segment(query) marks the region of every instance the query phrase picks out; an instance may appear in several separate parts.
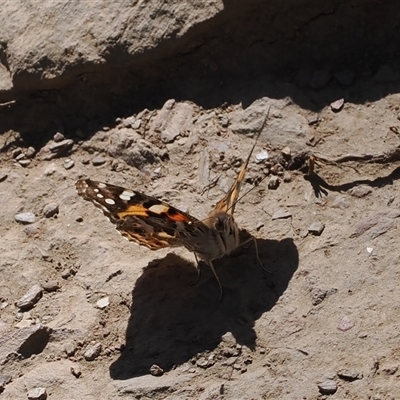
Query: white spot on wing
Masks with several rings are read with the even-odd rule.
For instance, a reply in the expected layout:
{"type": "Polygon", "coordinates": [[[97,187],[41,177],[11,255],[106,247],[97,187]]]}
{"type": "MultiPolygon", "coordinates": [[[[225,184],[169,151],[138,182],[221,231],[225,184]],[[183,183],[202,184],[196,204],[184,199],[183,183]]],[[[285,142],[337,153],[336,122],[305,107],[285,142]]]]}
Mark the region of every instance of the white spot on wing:
{"type": "Polygon", "coordinates": [[[155,213],[161,214],[159,213],[167,212],[169,208],[161,204],[155,204],[157,205],[153,205],[148,209],[151,211],[155,213]]]}
{"type": "Polygon", "coordinates": [[[115,205],[115,201],[112,199],[107,198],[106,200],[105,198],[105,202],[110,205],[115,205]]]}
{"type": "Polygon", "coordinates": [[[100,182],[99,184],[98,182],[98,187],[102,189],[106,188],[106,184],[100,182]]]}
{"type": "Polygon", "coordinates": [[[98,192],[96,196],[99,198],[103,198],[105,197],[101,194],[99,193],[98,192]]]}
{"type": "MultiPolygon", "coordinates": [[[[94,189],[93,188],[94,192],[98,193],[99,191],[99,189],[95,188],[94,189]]],[[[87,185],[86,188],[88,187],[87,185]]]]}
{"type": "Polygon", "coordinates": [[[128,201],[134,196],[134,193],[133,192],[128,190],[124,190],[120,195],[119,197],[123,200],[128,201]]]}

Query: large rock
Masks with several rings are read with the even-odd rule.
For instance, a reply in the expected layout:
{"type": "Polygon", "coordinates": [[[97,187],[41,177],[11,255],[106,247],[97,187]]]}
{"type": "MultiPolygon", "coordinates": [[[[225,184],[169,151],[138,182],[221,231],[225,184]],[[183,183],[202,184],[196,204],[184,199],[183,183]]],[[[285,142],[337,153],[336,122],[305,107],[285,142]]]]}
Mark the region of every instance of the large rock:
{"type": "Polygon", "coordinates": [[[15,88],[19,90],[30,90],[42,88],[46,81],[50,81],[64,76],[75,76],[107,62],[120,67],[127,63],[131,63],[162,43],[172,38],[179,38],[195,25],[212,17],[223,9],[223,0],[216,0],[196,3],[177,0],[162,2],[151,0],[145,3],[139,2],[90,1],[74,2],[66,2],[62,0],[44,0],[28,8],[23,0],[14,0],[3,4],[0,11],[1,40],[0,45],[0,91],[6,91],[15,88]]]}

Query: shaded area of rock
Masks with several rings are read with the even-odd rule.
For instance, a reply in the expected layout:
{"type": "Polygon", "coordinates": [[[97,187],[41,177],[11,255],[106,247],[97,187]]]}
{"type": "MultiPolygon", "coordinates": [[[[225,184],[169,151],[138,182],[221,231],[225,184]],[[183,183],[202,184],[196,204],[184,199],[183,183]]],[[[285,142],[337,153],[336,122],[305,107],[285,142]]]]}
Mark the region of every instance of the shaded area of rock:
{"type": "Polygon", "coordinates": [[[41,299],[42,295],[43,288],[40,285],[36,284],[29,289],[16,303],[16,306],[22,310],[26,310],[31,308],[41,299]]]}
{"type": "Polygon", "coordinates": [[[321,394],[334,394],[337,390],[337,383],[333,380],[328,379],[323,382],[318,384],[318,388],[321,394]]]}
{"type": "Polygon", "coordinates": [[[75,341],[71,340],[68,340],[64,345],[64,349],[66,354],[69,356],[73,356],[75,353],[77,349],[77,345],[75,341]]]}
{"type": "Polygon", "coordinates": [[[27,358],[34,354],[38,354],[42,352],[48,343],[51,331],[49,328],[41,324],[39,324],[34,326],[22,328],[5,334],[0,339],[1,344],[0,349],[0,363],[5,362],[8,358],[14,354],[20,354],[22,357],[27,358]]]}
{"type": "Polygon", "coordinates": [[[82,374],[81,368],[79,364],[74,364],[71,368],[70,370],[72,375],[76,377],[76,378],[80,378],[82,374]]]}
{"type": "Polygon", "coordinates": [[[0,393],[2,393],[3,392],[6,385],[11,382],[12,378],[10,375],[0,374],[0,393]]]}
{"type": "Polygon", "coordinates": [[[45,388],[41,388],[37,387],[39,388],[34,388],[29,390],[27,396],[29,400],[46,400],[47,398],[47,392],[45,388]]]}
{"type": "Polygon", "coordinates": [[[340,70],[342,71],[338,71],[333,74],[335,79],[341,84],[345,86],[349,86],[353,83],[355,76],[354,72],[350,70],[340,70]]]}
{"type": "Polygon", "coordinates": [[[43,161],[48,161],[68,154],[72,149],[74,142],[72,139],[65,139],[65,140],[58,142],[51,141],[41,148],[38,154],[38,158],[43,161]]]}
{"type": "Polygon", "coordinates": [[[68,170],[74,167],[75,164],[73,160],[69,159],[68,159],[64,160],[64,161],[63,165],[66,170],[68,170]]]}
{"type": "Polygon", "coordinates": [[[363,378],[363,374],[357,371],[344,369],[345,370],[339,370],[337,373],[338,377],[344,380],[349,381],[359,380],[363,378]]]}
{"type": "Polygon", "coordinates": [[[108,160],[104,157],[99,155],[97,156],[95,156],[92,160],[92,164],[95,166],[100,166],[106,163],[107,161],[108,160]]]}
{"type": "Polygon", "coordinates": [[[279,187],[280,181],[279,177],[275,176],[272,176],[268,182],[268,188],[272,190],[276,190],[279,187]]]}
{"type": "Polygon", "coordinates": [[[322,222],[316,221],[315,221],[309,226],[308,231],[308,232],[312,234],[317,236],[321,235],[325,227],[325,226],[322,222]]]}
{"type": "Polygon", "coordinates": [[[310,81],[308,83],[309,86],[314,89],[318,89],[322,88],[328,83],[331,78],[331,74],[329,70],[325,69],[321,69],[314,72],[311,77],[310,81]]]}
{"type": "Polygon", "coordinates": [[[376,82],[383,83],[391,82],[395,81],[399,79],[399,74],[392,69],[391,67],[387,65],[383,65],[382,68],[381,66],[375,75],[374,78],[376,82]]]}
{"type": "Polygon", "coordinates": [[[6,180],[8,176],[8,173],[4,171],[0,171],[0,182],[2,182],[6,180]]]}
{"type": "Polygon", "coordinates": [[[43,213],[46,218],[49,218],[59,213],[59,206],[58,204],[53,202],[54,203],[49,203],[45,205],[43,209],[43,213]]]}
{"type": "Polygon", "coordinates": [[[154,376],[162,376],[164,373],[163,369],[157,365],[155,364],[153,364],[150,368],[150,374],[154,376]]]}
{"type": "Polygon", "coordinates": [[[135,132],[129,129],[124,128],[117,131],[110,139],[109,145],[107,146],[109,155],[115,158],[120,158],[129,165],[137,168],[140,170],[146,169],[147,165],[156,163],[161,160],[161,151],[154,146],[148,141],[143,139],[135,132]]]}

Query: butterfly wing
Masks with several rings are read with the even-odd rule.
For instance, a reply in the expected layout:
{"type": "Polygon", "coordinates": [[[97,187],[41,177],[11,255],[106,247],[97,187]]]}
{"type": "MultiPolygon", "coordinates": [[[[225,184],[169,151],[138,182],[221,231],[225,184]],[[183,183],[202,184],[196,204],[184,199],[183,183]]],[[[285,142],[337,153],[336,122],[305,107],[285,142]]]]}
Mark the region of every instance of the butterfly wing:
{"type": "Polygon", "coordinates": [[[188,237],[196,235],[200,229],[209,229],[204,224],[195,218],[159,200],[136,191],[113,185],[88,179],[81,179],[76,182],[76,188],[79,195],[86,200],[91,202],[97,207],[101,209],[111,222],[115,224],[118,231],[130,240],[153,250],[169,247],[184,246],[188,237]]]}

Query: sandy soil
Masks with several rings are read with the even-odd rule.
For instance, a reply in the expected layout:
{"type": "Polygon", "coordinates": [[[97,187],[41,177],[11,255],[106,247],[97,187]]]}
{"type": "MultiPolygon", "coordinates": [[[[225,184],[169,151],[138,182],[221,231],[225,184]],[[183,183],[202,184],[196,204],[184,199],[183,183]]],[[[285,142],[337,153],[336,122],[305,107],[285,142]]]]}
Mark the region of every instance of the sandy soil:
{"type": "Polygon", "coordinates": [[[72,152],[49,160],[37,153],[25,167],[15,158],[29,147],[12,133],[2,135],[0,234],[1,309],[2,373],[12,378],[0,396],[5,399],[24,399],[33,388],[44,388],[51,399],[320,399],[400,399],[399,244],[400,189],[398,164],[366,164],[361,162],[336,165],[316,164],[317,177],[310,181],[301,170],[272,174],[270,162],[288,145],[292,154],[307,150],[333,157],[349,153],[381,153],[399,146],[399,123],[399,95],[393,94],[363,105],[347,102],[339,112],[326,107],[317,114],[299,107],[289,99],[259,99],[244,110],[240,104],[207,110],[189,102],[170,102],[163,109],[146,110],[116,122],[116,127],[101,129],[89,137],[70,136],[74,142],[72,152]],[[260,257],[269,274],[258,267],[253,245],[215,263],[224,288],[224,299],[219,303],[219,289],[211,271],[203,264],[201,280],[196,284],[195,257],[184,249],[153,251],[126,241],[96,207],[77,196],[74,181],[83,176],[135,189],[160,198],[201,219],[226,192],[248,154],[268,106],[271,110],[267,128],[262,131],[249,167],[243,194],[264,178],[236,207],[236,222],[257,238],[260,257]],[[21,343],[12,335],[16,328],[27,329],[38,324],[48,327],[21,356],[21,343]],[[14,304],[37,282],[44,287],[42,297],[29,309],[22,311],[14,304]],[[32,225],[17,223],[14,215],[31,211],[37,217],[32,225]],[[320,235],[308,231],[314,222],[325,228],[320,235]],[[278,175],[281,184],[275,189],[269,188],[270,178],[278,175]],[[44,214],[45,206],[59,210],[48,219],[44,214]],[[258,162],[262,151],[268,151],[269,159],[258,162]]]}

